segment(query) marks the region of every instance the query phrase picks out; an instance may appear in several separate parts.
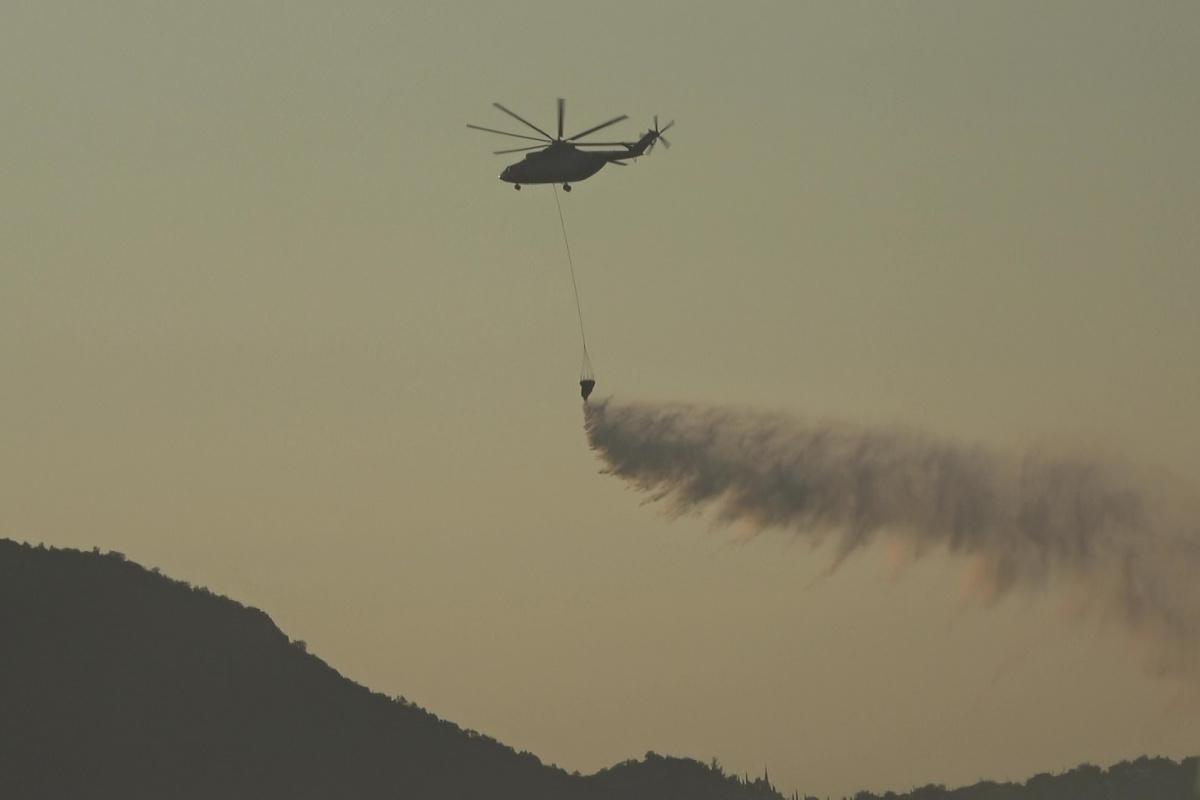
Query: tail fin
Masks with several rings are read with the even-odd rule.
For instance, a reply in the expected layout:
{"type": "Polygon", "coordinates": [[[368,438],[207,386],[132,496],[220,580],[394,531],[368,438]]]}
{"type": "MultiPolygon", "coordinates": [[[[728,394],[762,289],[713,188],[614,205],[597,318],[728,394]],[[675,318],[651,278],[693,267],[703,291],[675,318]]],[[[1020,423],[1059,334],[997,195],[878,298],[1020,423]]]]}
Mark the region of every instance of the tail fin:
{"type": "Polygon", "coordinates": [[[645,153],[655,142],[659,135],[655,130],[651,130],[646,133],[635,143],[631,144],[628,143],[624,146],[630,150],[630,156],[635,158],[645,153]]]}
{"type": "Polygon", "coordinates": [[[654,116],[654,127],[649,130],[634,144],[628,144],[624,145],[630,150],[632,157],[636,157],[652,150],[656,142],[661,140],[664,146],[669,149],[670,145],[669,141],[662,135],[665,131],[674,125],[674,120],[659,129],[658,116],[654,116]]]}

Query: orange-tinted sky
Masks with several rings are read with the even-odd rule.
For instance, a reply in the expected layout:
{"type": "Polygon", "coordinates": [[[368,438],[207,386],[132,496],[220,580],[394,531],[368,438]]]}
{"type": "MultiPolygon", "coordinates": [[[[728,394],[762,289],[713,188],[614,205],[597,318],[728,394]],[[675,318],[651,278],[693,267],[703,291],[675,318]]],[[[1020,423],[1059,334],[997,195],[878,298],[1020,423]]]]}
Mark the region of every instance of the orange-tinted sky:
{"type": "Polygon", "coordinates": [[[820,579],[829,557],[775,535],[744,542],[698,518],[669,523],[600,469],[584,440],[577,394],[578,328],[554,199],[547,186],[514,190],[496,179],[509,140],[465,128],[465,122],[515,130],[493,100],[546,127],[563,95],[570,134],[624,112],[632,118],[604,133],[633,138],[661,114],[673,144],[624,169],[609,167],[562,198],[599,395],[720,403],[910,425],[966,440],[1018,444],[1048,438],[1114,451],[1200,482],[1200,226],[1200,7],[1193,2],[759,3],[352,3],[266,1],[252,4],[14,2],[0,10],[0,371],[0,537],[111,550],[264,610],[343,674],[569,768],[586,772],[648,751],[694,756],[816,795],[1004,778],[1143,755],[1195,753],[1200,716],[1178,702],[1179,687],[1148,677],[1122,631],[1074,621],[1067,592],[1015,597],[986,610],[962,599],[959,565],[936,553],[897,575],[879,549],[820,579]]]}

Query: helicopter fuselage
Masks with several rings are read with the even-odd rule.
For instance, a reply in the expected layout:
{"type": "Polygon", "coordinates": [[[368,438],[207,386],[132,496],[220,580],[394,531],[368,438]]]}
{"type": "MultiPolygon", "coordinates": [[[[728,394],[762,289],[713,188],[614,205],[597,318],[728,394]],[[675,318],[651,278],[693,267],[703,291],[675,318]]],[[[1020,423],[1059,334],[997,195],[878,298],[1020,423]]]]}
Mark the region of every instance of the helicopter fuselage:
{"type": "Polygon", "coordinates": [[[624,145],[625,149],[619,150],[591,151],[579,149],[569,142],[557,141],[540,150],[528,154],[520,161],[506,167],[499,176],[501,180],[518,185],[525,184],[567,184],[585,179],[593,175],[610,162],[620,162],[642,155],[657,135],[649,131],[638,142],[624,145]]]}
{"type": "Polygon", "coordinates": [[[611,161],[630,157],[629,151],[584,151],[566,143],[552,145],[543,150],[527,154],[524,159],[505,168],[499,176],[501,180],[516,184],[566,183],[583,180],[593,175],[611,161]]]}

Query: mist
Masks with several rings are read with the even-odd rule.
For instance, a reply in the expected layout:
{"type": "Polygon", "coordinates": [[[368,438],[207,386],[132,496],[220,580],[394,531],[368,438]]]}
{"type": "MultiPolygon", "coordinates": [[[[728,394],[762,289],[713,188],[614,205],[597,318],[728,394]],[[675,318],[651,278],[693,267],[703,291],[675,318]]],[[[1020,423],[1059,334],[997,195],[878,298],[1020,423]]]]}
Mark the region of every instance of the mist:
{"type": "Polygon", "coordinates": [[[935,550],[951,553],[962,562],[964,583],[975,595],[993,602],[1015,591],[1043,591],[1066,586],[1082,599],[1084,613],[1122,626],[1141,644],[1148,670],[1200,689],[1200,495],[1196,488],[1168,475],[1137,468],[1118,457],[1075,454],[1047,447],[1013,451],[949,440],[898,426],[871,427],[786,414],[684,404],[622,403],[609,398],[585,405],[585,427],[590,446],[604,462],[603,472],[620,478],[673,517],[710,512],[718,526],[737,524],[753,536],[774,531],[833,547],[831,571],[849,557],[880,541],[888,540],[915,559],[935,550]]]}

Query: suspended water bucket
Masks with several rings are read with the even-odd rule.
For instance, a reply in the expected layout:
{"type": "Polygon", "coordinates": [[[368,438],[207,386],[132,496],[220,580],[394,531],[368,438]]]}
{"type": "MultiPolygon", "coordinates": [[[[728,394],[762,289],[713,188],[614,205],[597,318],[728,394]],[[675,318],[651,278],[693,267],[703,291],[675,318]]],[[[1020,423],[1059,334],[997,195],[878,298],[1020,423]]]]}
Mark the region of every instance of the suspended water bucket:
{"type": "Polygon", "coordinates": [[[587,350],[585,341],[583,351],[583,356],[579,381],[581,396],[585,402],[593,391],[595,384],[594,374],[587,350]]]}

